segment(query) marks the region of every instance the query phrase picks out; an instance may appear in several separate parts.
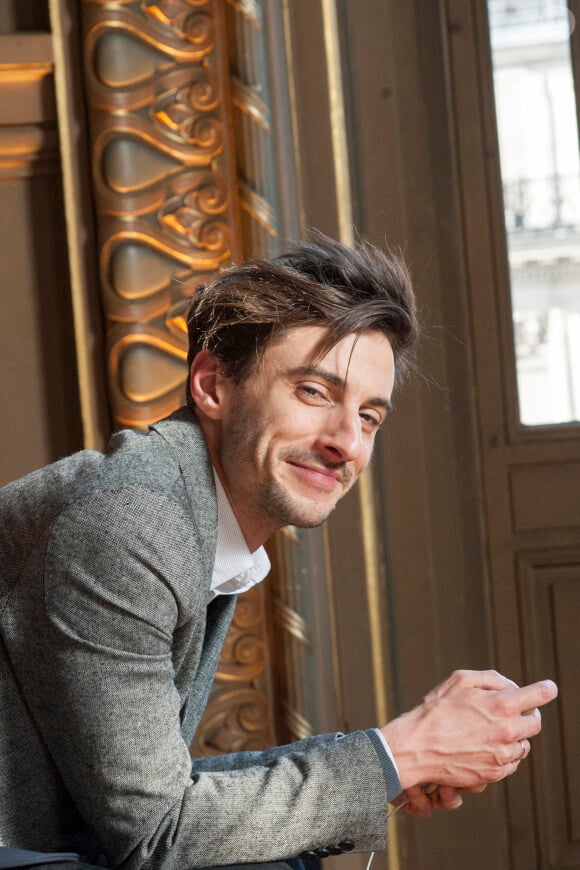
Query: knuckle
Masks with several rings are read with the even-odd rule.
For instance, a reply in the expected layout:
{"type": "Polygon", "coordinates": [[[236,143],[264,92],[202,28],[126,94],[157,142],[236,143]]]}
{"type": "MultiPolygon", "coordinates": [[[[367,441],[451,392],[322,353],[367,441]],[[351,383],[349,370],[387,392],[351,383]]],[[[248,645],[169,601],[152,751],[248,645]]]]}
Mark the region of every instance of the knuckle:
{"type": "Polygon", "coordinates": [[[540,711],[536,709],[533,719],[535,729],[534,734],[538,734],[541,730],[542,726],[542,717],[540,711]]]}
{"type": "Polygon", "coordinates": [[[496,767],[492,768],[488,774],[487,781],[491,783],[495,783],[500,781],[510,772],[507,765],[503,765],[496,767]]]}
{"type": "Polygon", "coordinates": [[[494,764],[500,767],[504,767],[506,764],[510,763],[513,758],[513,753],[507,745],[500,745],[494,750],[493,754],[493,758],[494,764]]]}
{"type": "Polygon", "coordinates": [[[512,709],[511,699],[507,696],[503,695],[498,695],[495,699],[495,711],[497,716],[503,717],[507,717],[511,715],[512,709]]]}
{"type": "Polygon", "coordinates": [[[507,719],[507,721],[503,721],[498,725],[497,738],[501,744],[508,744],[516,742],[520,733],[517,724],[507,719]]]}

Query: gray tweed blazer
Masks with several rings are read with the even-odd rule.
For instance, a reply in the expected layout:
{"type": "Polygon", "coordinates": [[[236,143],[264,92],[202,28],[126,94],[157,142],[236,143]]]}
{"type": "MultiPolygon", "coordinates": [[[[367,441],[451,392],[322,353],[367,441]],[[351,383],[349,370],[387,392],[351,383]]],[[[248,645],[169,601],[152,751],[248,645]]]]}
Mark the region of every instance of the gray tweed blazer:
{"type": "Polygon", "coordinates": [[[351,839],[357,851],[383,849],[386,836],[386,813],[393,772],[374,732],[324,735],[261,753],[244,753],[190,762],[188,748],[204,709],[235,604],[234,597],[220,597],[206,605],[215,554],[217,513],[211,462],[193,413],[184,408],[143,435],[125,430],[114,437],[105,455],[86,450],[30,475],[0,490],[0,844],[45,851],[74,850],[94,861],[100,853],[112,867],[172,869],[275,860],[351,839]]]}

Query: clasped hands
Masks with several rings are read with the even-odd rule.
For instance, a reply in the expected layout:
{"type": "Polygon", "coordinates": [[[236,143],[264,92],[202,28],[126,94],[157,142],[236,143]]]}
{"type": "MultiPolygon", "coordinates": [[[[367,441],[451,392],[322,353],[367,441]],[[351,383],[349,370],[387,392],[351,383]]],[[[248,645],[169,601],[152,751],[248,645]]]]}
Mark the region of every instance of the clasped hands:
{"type": "Polygon", "coordinates": [[[388,743],[397,764],[403,793],[392,803],[396,806],[404,803],[404,811],[412,815],[429,816],[435,808],[456,809],[462,804],[462,793],[482,792],[488,783],[496,782],[514,773],[521,762],[530,752],[530,739],[541,731],[540,707],[554,699],[558,693],[557,686],[549,679],[521,687],[494,671],[478,671],[460,670],[453,673],[426,696],[421,704],[392,721],[380,729],[388,743]]]}

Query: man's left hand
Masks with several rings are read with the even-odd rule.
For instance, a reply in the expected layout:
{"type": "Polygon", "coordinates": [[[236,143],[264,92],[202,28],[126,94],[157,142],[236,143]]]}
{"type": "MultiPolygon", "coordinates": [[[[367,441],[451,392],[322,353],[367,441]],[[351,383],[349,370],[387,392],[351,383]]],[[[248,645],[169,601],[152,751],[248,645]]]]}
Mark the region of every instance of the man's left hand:
{"type": "Polygon", "coordinates": [[[409,815],[429,817],[435,809],[454,810],[458,809],[463,803],[462,794],[467,793],[480,793],[486,788],[485,784],[468,788],[460,789],[447,786],[440,786],[431,784],[425,788],[417,785],[401,793],[392,803],[396,807],[403,805],[401,809],[409,815]]]}

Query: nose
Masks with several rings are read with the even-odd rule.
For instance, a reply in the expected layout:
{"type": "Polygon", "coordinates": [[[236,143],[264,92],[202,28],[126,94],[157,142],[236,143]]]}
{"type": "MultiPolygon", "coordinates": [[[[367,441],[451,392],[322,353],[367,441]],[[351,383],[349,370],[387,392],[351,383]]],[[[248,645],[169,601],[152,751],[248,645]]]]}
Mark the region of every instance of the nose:
{"type": "Polygon", "coordinates": [[[367,448],[364,442],[359,412],[342,407],[336,407],[328,416],[325,429],[319,438],[319,446],[330,461],[337,462],[368,462],[367,448]]]}

